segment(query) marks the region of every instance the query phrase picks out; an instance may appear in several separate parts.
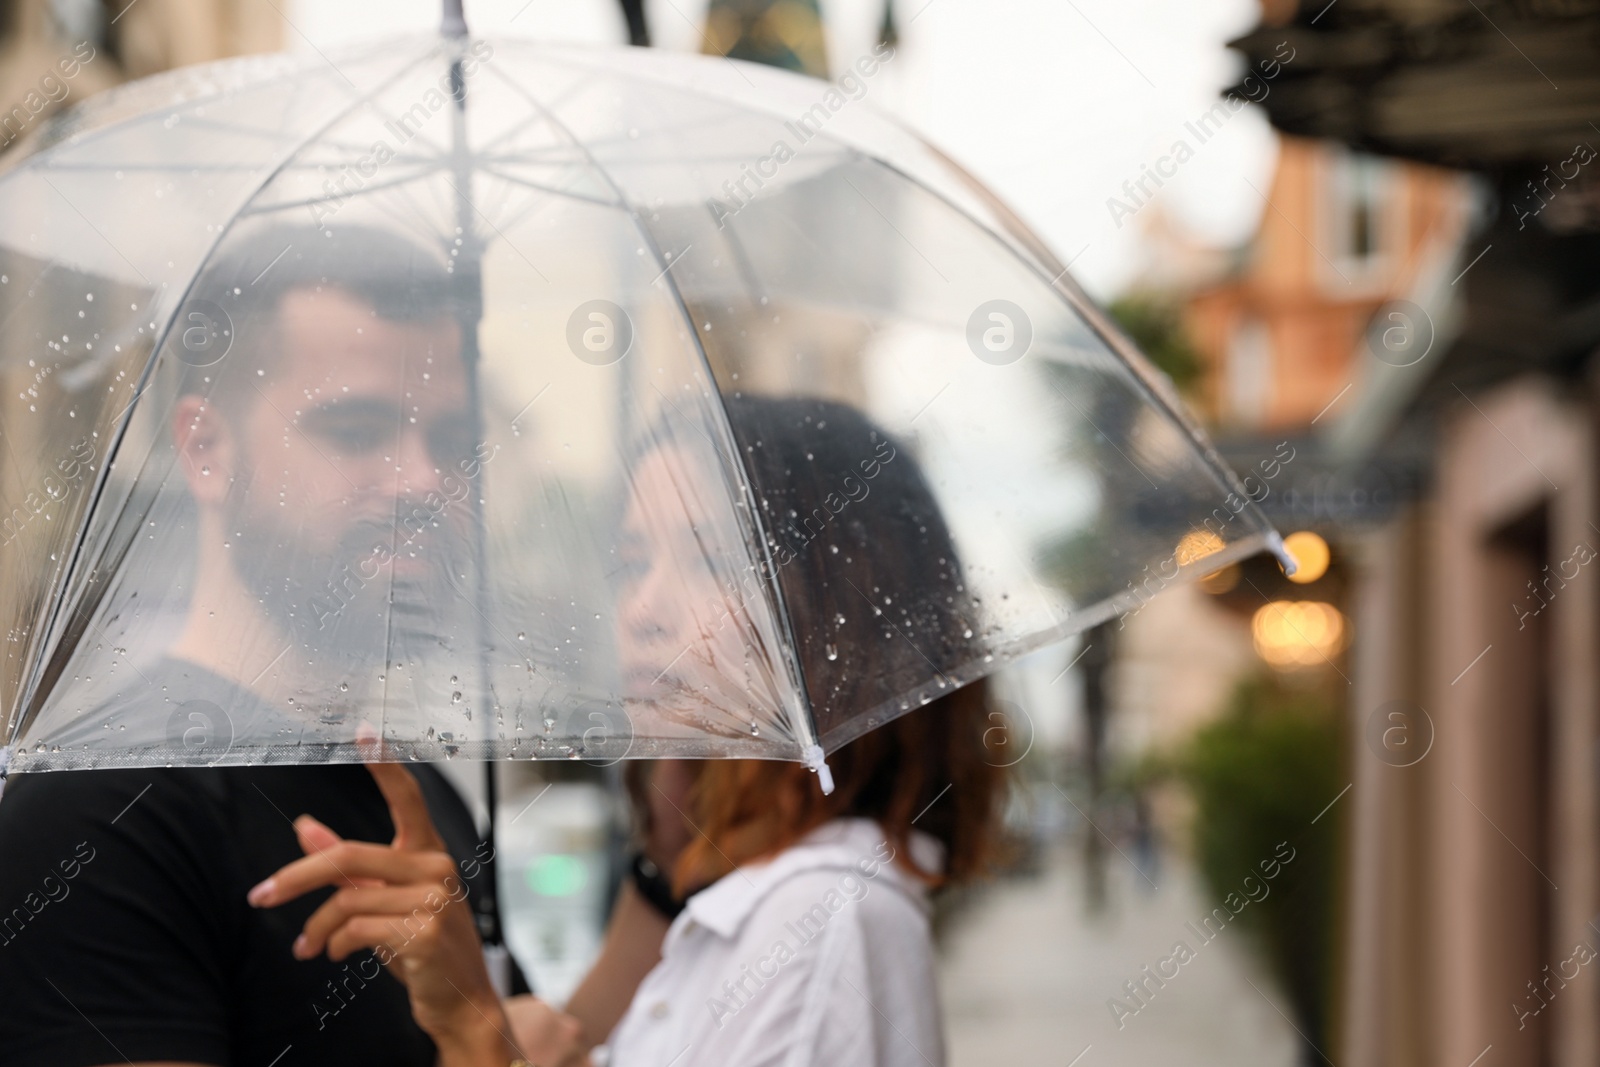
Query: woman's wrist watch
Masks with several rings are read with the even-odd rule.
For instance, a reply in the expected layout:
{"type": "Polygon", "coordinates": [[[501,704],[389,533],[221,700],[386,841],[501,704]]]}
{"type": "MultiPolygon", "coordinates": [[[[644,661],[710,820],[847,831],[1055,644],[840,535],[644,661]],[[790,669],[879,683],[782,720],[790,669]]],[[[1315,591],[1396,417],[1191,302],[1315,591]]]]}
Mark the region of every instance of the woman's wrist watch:
{"type": "Polygon", "coordinates": [[[674,895],[670,881],[657,865],[641,852],[634,855],[630,865],[631,880],[641,897],[655,910],[668,920],[673,920],[684,910],[685,902],[674,895]]]}

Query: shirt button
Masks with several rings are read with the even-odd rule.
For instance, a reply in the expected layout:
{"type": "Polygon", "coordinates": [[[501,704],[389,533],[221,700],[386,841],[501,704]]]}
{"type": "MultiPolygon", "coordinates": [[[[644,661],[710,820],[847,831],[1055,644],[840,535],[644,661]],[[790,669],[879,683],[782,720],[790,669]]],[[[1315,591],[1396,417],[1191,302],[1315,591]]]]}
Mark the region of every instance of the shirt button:
{"type": "Polygon", "coordinates": [[[667,1002],[663,1001],[657,1001],[650,1009],[650,1015],[656,1019],[665,1019],[669,1013],[669,1006],[667,1002]]]}

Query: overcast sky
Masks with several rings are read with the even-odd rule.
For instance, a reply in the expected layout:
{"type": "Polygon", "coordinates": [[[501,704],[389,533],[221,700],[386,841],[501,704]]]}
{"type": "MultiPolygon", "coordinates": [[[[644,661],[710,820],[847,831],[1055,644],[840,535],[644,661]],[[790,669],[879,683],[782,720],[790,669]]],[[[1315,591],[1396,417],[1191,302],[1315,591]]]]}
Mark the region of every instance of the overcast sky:
{"type": "MultiPolygon", "coordinates": [[[[1151,252],[1140,236],[1149,211],[1118,227],[1106,203],[1182,137],[1196,150],[1149,205],[1212,244],[1241,243],[1257,225],[1274,157],[1274,139],[1260,110],[1247,106],[1202,146],[1183,128],[1216,102],[1218,90],[1243,74],[1240,60],[1224,43],[1252,27],[1258,14],[1252,0],[896,0],[902,40],[889,77],[874,80],[868,103],[899,115],[991,186],[1051,244],[1081,282],[1100,298],[1111,296],[1134,280],[1151,252]]],[[[616,0],[466,0],[468,21],[476,33],[599,43],[624,43],[625,33],[616,0]]],[[[284,8],[291,21],[290,46],[304,49],[438,26],[438,0],[296,0],[284,8]]],[[[872,49],[883,0],[823,0],[833,70],[872,49]]],[[[661,48],[697,50],[705,0],[653,0],[649,5],[651,27],[661,48]]]]}

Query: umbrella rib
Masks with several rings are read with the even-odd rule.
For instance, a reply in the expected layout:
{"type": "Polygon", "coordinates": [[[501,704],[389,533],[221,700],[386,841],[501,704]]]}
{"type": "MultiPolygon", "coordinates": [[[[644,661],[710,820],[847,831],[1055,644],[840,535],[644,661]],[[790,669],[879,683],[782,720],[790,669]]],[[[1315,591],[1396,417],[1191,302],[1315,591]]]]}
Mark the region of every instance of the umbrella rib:
{"type": "Polygon", "coordinates": [[[240,211],[241,216],[254,216],[302,207],[307,207],[326,202],[352,198],[356,196],[378,193],[391,188],[425,180],[433,173],[441,172],[446,168],[439,167],[427,172],[416,172],[394,178],[384,182],[371,184],[352,193],[345,194],[337,192],[298,200],[279,201],[240,211]]]}
{"type": "MultiPolygon", "coordinates": [[[[504,224],[504,229],[514,231],[518,225],[549,206],[555,197],[565,195],[553,190],[546,190],[538,189],[552,194],[544,197],[529,198],[531,204],[504,224]]],[[[485,173],[512,184],[520,184],[513,178],[486,169],[485,173]]],[[[594,202],[581,197],[572,197],[585,202],[594,202]]]]}
{"type": "Polygon", "coordinates": [[[507,182],[519,185],[531,190],[605,207],[618,207],[623,205],[616,202],[583,195],[552,186],[548,186],[506,173],[494,168],[482,167],[481,171],[507,182]]]}
{"type": "MultiPolygon", "coordinates": [[[[512,137],[526,129],[532,123],[524,123],[499,134],[484,145],[485,151],[496,149],[512,137]]],[[[548,109],[553,112],[555,108],[566,102],[575,94],[588,88],[582,80],[576,82],[562,95],[551,101],[548,109]]],[[[547,127],[550,123],[548,119],[541,113],[537,116],[547,127]]]]}
{"type": "Polygon", "coordinates": [[[466,194],[461,191],[454,181],[446,176],[445,180],[463,201],[468,203],[474,213],[496,233],[542,280],[548,283],[549,279],[510,239],[493,221],[488,218],[466,194]]]}
{"type": "MultiPolygon", "coordinates": [[[[148,117],[149,111],[139,113],[111,123],[105,126],[82,134],[69,146],[81,150],[85,146],[126,128],[148,117]]],[[[286,81],[297,90],[301,88],[300,80],[308,73],[318,73],[322,68],[307,61],[281,73],[250,86],[251,90],[264,88],[286,81]]],[[[17,168],[28,165],[41,166],[49,165],[48,155],[54,154],[69,142],[63,140],[42,150],[39,156],[17,160],[17,168]]],[[[219,89],[214,92],[197,96],[184,101],[183,105],[207,104],[223,96],[230,90],[219,89]]],[[[316,136],[316,131],[306,135],[307,141],[316,136]]],[[[396,74],[396,78],[410,68],[409,63],[406,68],[396,74]]],[[[352,101],[352,108],[360,101],[352,101]]]]}
{"type": "MultiPolygon", "coordinates": [[[[195,126],[244,137],[255,137],[268,140],[293,140],[293,135],[280,131],[271,130],[248,124],[240,125],[232,125],[207,117],[190,114],[183,120],[186,125],[195,126]]],[[[150,116],[152,122],[154,117],[150,116]]]]}

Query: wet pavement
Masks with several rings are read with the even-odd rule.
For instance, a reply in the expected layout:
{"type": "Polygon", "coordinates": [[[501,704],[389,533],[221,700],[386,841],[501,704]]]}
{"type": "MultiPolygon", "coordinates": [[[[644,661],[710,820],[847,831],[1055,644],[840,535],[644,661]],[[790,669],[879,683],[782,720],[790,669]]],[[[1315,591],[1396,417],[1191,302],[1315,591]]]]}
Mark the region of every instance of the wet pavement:
{"type": "Polygon", "coordinates": [[[1086,915],[1080,853],[1060,845],[1050,853],[1041,873],[998,881],[954,919],[943,940],[940,963],[951,1067],[1010,1064],[1086,1067],[1147,1067],[1151,1064],[1288,1067],[1295,1063],[1297,1039],[1290,1023],[1280,1012],[1288,1006],[1236,929],[1226,929],[1205,944],[1190,930],[1209,910],[1192,869],[1166,855],[1152,887],[1132,865],[1112,853],[1108,875],[1108,906],[1099,917],[1086,915]],[[1170,955],[1180,940],[1194,953],[1163,986],[1144,978],[1141,970],[1170,955]],[[1139,1007],[1122,986],[1127,981],[1145,980],[1147,1004],[1119,1020],[1107,1005],[1113,997],[1130,1009],[1139,1007]]]}

